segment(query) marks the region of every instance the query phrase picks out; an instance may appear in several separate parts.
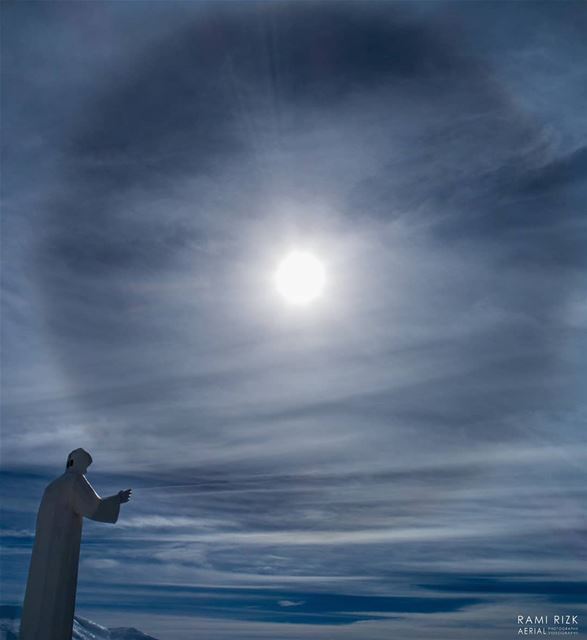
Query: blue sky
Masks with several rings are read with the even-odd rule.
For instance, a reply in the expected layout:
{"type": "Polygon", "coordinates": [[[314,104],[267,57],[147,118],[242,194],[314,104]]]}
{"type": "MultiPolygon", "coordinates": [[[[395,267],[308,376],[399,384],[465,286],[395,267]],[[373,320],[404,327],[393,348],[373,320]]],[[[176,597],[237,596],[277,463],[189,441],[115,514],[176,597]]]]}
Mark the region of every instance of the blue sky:
{"type": "Polygon", "coordinates": [[[114,528],[89,522],[84,531],[77,611],[105,625],[133,625],[164,640],[206,638],[506,638],[516,633],[516,614],[585,613],[585,571],[585,348],[587,305],[584,274],[587,147],[586,9],[584,3],[315,3],[4,3],[3,7],[2,462],[2,602],[19,602],[23,594],[38,502],[45,484],[62,470],[68,451],[83,445],[95,458],[88,477],[102,495],[132,485],[135,495],[114,528]],[[324,261],[328,281],[322,299],[304,309],[289,308],[274,291],[272,276],[281,257],[298,247],[312,251],[324,261]]]}

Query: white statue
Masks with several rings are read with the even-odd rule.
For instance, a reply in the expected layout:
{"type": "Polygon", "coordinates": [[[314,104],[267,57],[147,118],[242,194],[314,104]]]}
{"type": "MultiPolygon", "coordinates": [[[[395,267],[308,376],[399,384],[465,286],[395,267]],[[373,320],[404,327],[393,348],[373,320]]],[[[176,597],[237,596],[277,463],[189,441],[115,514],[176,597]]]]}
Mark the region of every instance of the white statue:
{"type": "Polygon", "coordinates": [[[65,473],[49,484],[45,490],[38,512],[35,539],[31,560],[21,622],[20,640],[71,640],[74,614],[82,524],[84,516],[97,521],[115,523],[118,519],[120,504],[130,500],[131,489],[103,499],[98,496],[84,475],[92,461],[90,454],[82,449],[76,449],[69,454],[65,473]]]}

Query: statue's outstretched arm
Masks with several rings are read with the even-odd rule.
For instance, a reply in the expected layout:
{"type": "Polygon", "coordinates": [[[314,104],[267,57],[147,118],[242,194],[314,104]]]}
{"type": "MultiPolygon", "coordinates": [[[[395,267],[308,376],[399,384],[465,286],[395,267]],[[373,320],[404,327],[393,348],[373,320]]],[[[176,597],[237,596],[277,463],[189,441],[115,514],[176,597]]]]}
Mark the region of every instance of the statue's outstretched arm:
{"type": "Polygon", "coordinates": [[[91,485],[84,476],[79,476],[74,485],[73,492],[73,509],[78,514],[96,521],[114,523],[117,521],[120,509],[121,499],[119,494],[105,498],[100,498],[91,485]]]}

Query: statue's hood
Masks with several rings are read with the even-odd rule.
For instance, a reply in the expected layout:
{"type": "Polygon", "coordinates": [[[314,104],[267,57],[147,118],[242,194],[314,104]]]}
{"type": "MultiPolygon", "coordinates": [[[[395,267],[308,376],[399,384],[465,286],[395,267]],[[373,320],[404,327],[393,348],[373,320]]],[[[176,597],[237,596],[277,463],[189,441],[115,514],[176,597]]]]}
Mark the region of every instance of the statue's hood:
{"type": "Polygon", "coordinates": [[[92,458],[90,454],[82,448],[78,448],[70,453],[68,456],[66,470],[82,474],[86,474],[87,468],[92,464],[92,458]]]}

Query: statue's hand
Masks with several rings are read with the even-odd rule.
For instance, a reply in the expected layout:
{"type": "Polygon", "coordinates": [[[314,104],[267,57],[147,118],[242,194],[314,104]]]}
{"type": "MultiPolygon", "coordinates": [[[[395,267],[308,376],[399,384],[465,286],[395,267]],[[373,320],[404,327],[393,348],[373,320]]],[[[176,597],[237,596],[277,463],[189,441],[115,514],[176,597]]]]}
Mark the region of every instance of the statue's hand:
{"type": "Polygon", "coordinates": [[[126,503],[129,501],[132,493],[132,489],[126,489],[128,490],[120,491],[118,494],[120,501],[121,504],[126,503]]]}

